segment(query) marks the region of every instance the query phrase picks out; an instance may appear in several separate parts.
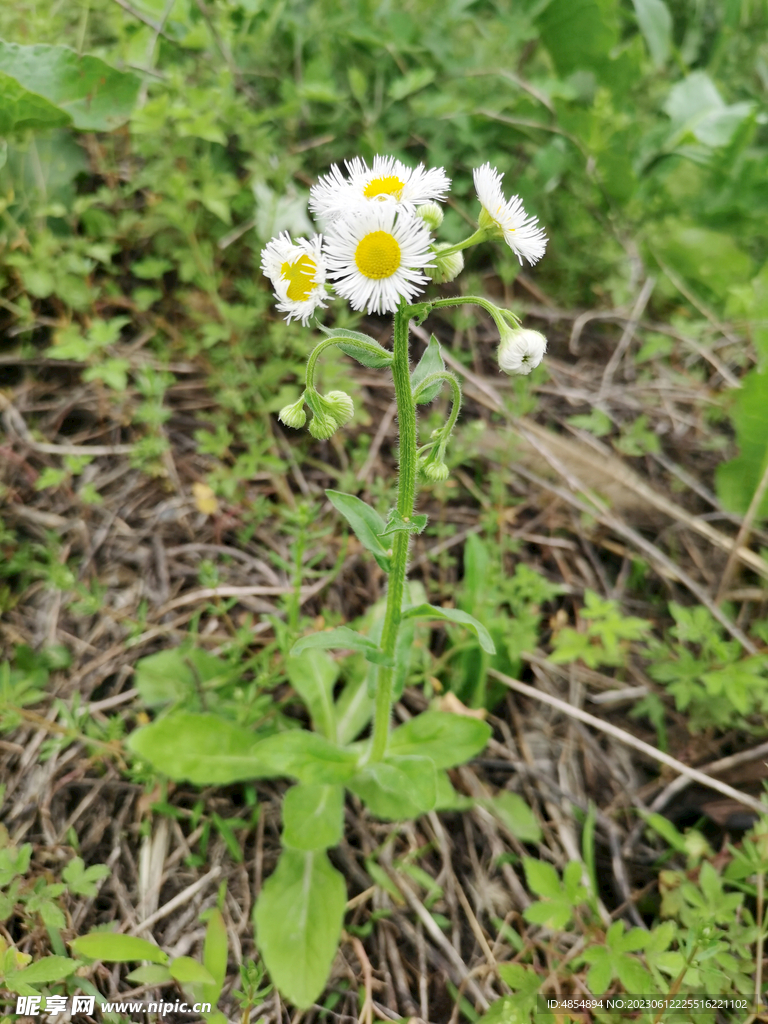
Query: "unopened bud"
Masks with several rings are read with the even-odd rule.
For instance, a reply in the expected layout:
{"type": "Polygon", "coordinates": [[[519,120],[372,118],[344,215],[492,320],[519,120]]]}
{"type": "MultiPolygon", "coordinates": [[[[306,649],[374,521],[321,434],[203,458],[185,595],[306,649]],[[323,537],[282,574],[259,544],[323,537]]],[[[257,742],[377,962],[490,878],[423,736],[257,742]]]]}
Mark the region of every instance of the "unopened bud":
{"type": "Polygon", "coordinates": [[[444,256],[440,256],[440,250],[452,248],[449,243],[438,243],[435,247],[435,251],[432,255],[433,266],[424,268],[424,272],[436,283],[446,283],[454,280],[464,268],[464,259],[461,251],[444,256]]]}
{"type": "Polygon", "coordinates": [[[306,414],[304,410],[304,394],[296,403],[290,404],[282,408],[278,414],[278,419],[286,425],[295,429],[298,429],[304,426],[306,422],[306,414]]]}
{"type": "Polygon", "coordinates": [[[441,482],[447,479],[449,475],[449,470],[447,466],[443,461],[437,462],[426,463],[422,465],[422,470],[426,478],[434,482],[441,482]]]}
{"type": "Polygon", "coordinates": [[[444,216],[443,211],[439,205],[435,202],[428,202],[418,207],[416,213],[425,223],[431,230],[435,231],[441,226],[444,216]]]}
{"type": "Polygon", "coordinates": [[[531,370],[540,364],[546,351],[547,345],[546,338],[539,332],[533,330],[505,328],[501,330],[501,340],[498,351],[498,360],[500,368],[508,374],[529,374],[531,370]]]}
{"type": "Polygon", "coordinates": [[[339,427],[339,423],[331,416],[315,413],[310,421],[308,429],[311,435],[315,438],[325,440],[331,437],[339,427]]]}
{"type": "Polygon", "coordinates": [[[354,415],[354,404],[352,399],[349,395],[342,391],[331,391],[324,397],[323,406],[328,415],[337,421],[338,425],[342,426],[350,421],[354,415]]]}

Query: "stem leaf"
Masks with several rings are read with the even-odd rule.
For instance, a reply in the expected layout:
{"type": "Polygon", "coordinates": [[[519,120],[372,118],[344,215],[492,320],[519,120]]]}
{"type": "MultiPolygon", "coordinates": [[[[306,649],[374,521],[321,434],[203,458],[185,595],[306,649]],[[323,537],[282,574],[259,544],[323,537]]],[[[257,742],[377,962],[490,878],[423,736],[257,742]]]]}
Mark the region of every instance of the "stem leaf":
{"type": "Polygon", "coordinates": [[[347,783],[348,788],[357,794],[375,816],[387,820],[404,820],[416,817],[434,809],[437,799],[437,780],[435,764],[431,758],[417,755],[388,756],[382,761],[370,762],[347,783]]]}
{"type": "Polygon", "coordinates": [[[406,755],[417,754],[431,758],[437,768],[450,768],[464,763],[483,750],[491,734],[491,728],[487,723],[476,718],[439,711],[427,711],[417,716],[395,729],[389,740],[388,751],[390,755],[406,755]]]}
{"type": "Polygon", "coordinates": [[[337,345],[343,352],[355,359],[364,366],[377,369],[391,366],[393,359],[393,354],[373,339],[362,333],[340,328],[328,329],[320,325],[320,329],[329,337],[347,339],[337,345]]]}
{"type": "Polygon", "coordinates": [[[399,532],[403,532],[419,534],[424,530],[429,517],[425,514],[414,514],[407,521],[400,513],[397,509],[393,509],[389,514],[386,526],[378,536],[387,536],[399,532]]]}
{"type": "Polygon", "coordinates": [[[387,657],[381,649],[373,641],[347,626],[342,626],[331,630],[314,633],[301,638],[296,642],[291,650],[291,655],[296,656],[309,649],[347,649],[361,651],[368,661],[378,664],[393,664],[392,659],[387,657]]]}
{"type": "Polygon", "coordinates": [[[326,495],[336,509],[345,517],[360,541],[367,550],[371,551],[380,567],[386,572],[390,571],[390,555],[378,537],[385,532],[386,525],[379,513],[365,502],[353,495],[328,489],[326,495]]]}
{"type": "Polygon", "coordinates": [[[458,609],[450,608],[443,608],[426,603],[408,608],[403,610],[403,618],[432,619],[448,621],[464,625],[475,634],[483,650],[490,654],[496,654],[496,649],[494,643],[486,627],[471,615],[458,609]]]}
{"type": "MultiPolygon", "coordinates": [[[[416,367],[411,374],[411,389],[415,393],[420,383],[431,374],[445,370],[445,365],[442,357],[440,344],[433,334],[428,345],[416,367]]],[[[422,391],[416,400],[420,404],[426,404],[434,400],[440,392],[445,380],[437,380],[434,384],[422,391]]]]}

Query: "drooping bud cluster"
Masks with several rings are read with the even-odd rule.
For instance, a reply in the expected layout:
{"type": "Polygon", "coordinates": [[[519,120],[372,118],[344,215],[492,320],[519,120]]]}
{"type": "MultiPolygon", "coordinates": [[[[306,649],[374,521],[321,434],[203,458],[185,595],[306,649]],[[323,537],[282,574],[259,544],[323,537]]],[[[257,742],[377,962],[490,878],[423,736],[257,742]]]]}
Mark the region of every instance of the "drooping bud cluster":
{"type": "Polygon", "coordinates": [[[528,374],[541,363],[547,348],[546,337],[539,332],[527,329],[515,329],[508,327],[500,331],[501,339],[498,351],[498,360],[500,368],[508,374],[528,374]]]}

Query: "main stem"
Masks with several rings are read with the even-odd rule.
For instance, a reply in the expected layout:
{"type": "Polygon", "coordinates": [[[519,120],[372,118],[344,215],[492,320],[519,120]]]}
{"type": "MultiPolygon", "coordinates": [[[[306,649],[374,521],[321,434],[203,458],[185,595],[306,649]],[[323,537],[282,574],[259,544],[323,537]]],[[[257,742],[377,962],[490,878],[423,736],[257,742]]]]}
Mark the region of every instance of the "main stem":
{"type": "MultiPolygon", "coordinates": [[[[407,522],[412,516],[414,508],[416,472],[416,418],[411,386],[409,354],[409,308],[404,300],[394,315],[394,336],[392,369],[395,391],[399,437],[399,470],[397,510],[407,522]]],[[[404,587],[406,581],[410,532],[400,531],[394,533],[386,610],[381,642],[382,649],[391,660],[394,656],[401,619],[404,587]]],[[[381,665],[379,671],[375,702],[375,717],[370,761],[379,761],[384,757],[388,740],[391,715],[394,667],[381,665]]]]}

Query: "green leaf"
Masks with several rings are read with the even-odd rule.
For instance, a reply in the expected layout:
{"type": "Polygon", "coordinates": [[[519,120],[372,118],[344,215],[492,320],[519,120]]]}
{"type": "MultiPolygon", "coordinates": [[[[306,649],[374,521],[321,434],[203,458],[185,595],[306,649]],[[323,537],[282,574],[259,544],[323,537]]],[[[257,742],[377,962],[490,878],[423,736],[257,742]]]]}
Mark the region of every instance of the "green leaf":
{"type": "Polygon", "coordinates": [[[409,721],[395,729],[389,740],[388,754],[399,756],[416,754],[430,758],[437,768],[448,768],[463,764],[484,749],[491,734],[491,728],[487,723],[471,717],[436,711],[428,711],[414,717],[409,721]]]}
{"type": "Polygon", "coordinates": [[[137,937],[104,932],[93,932],[71,941],[70,946],[78,955],[85,956],[92,960],[98,960],[110,962],[127,962],[141,960],[147,960],[157,964],[166,964],[169,958],[163,951],[147,940],[137,937]]]}
{"type": "Polygon", "coordinates": [[[126,980],[142,985],[163,986],[173,981],[170,970],[164,966],[154,964],[152,965],[145,965],[135,969],[126,976],[126,980]]]}
{"type": "MultiPolygon", "coordinates": [[[[428,345],[416,367],[411,374],[411,389],[415,393],[419,384],[431,374],[445,370],[445,366],[441,352],[441,345],[433,334],[428,345]]],[[[438,380],[422,392],[417,399],[418,404],[426,404],[434,400],[440,392],[445,382],[444,380],[438,380]]]]}
{"type": "Polygon", "coordinates": [[[378,369],[390,366],[393,360],[393,354],[382,346],[372,338],[362,333],[340,328],[329,329],[319,324],[321,330],[329,337],[347,339],[338,346],[345,354],[350,356],[366,367],[378,369]]]}
{"type": "Polygon", "coordinates": [[[286,848],[282,853],[276,869],[265,883],[257,902],[254,915],[257,944],[272,979],[285,997],[301,1009],[306,1009],[317,1000],[325,986],[338,945],[346,903],[346,889],[343,877],[330,863],[325,852],[303,852],[286,848]]]}
{"type": "MultiPolygon", "coordinates": [[[[717,467],[716,474],[717,493],[724,506],[732,511],[744,514],[749,505],[768,464],[768,416],[768,369],[761,372],[755,371],[748,373],[742,380],[742,388],[736,393],[731,413],[740,453],[736,458],[717,467]]],[[[757,514],[760,519],[768,518],[768,491],[762,499],[757,514]]]]}
{"type": "MultiPolygon", "coordinates": [[[[36,117],[45,116],[45,110],[40,101],[41,97],[60,111],[65,117],[57,122],[63,124],[70,120],[75,128],[90,131],[111,131],[127,121],[137,98],[140,82],[137,76],[114,69],[96,57],[79,55],[75,51],[63,46],[34,45],[26,46],[0,41],[0,74],[16,81],[27,93],[15,95],[16,115],[24,113],[27,104],[36,117]]],[[[0,81],[0,99],[2,96],[4,81],[0,81]]]]}
{"type": "Polygon", "coordinates": [[[196,984],[215,985],[215,980],[209,971],[201,964],[189,956],[183,956],[174,960],[170,965],[169,970],[174,980],[183,984],[196,984]]]}
{"type": "Polygon", "coordinates": [[[579,69],[595,70],[606,63],[611,51],[619,42],[616,14],[617,6],[612,0],[551,0],[543,9],[537,20],[542,42],[549,51],[559,74],[564,77],[579,69]]]}
{"type": "Polygon", "coordinates": [[[270,767],[257,752],[260,738],[249,730],[211,714],[200,714],[179,711],[162,718],[134,732],[128,737],[127,745],[135,753],[172,779],[189,781],[199,785],[226,785],[236,781],[282,773],[270,771],[270,767]]]}
{"type": "Polygon", "coordinates": [[[673,20],[664,0],[633,0],[636,15],[640,29],[644,37],[654,63],[659,68],[663,67],[670,55],[672,44],[672,36],[673,20]]]}
{"type": "Polygon", "coordinates": [[[403,820],[415,817],[434,809],[437,797],[436,768],[431,758],[420,756],[401,756],[393,755],[380,762],[369,763],[347,783],[348,788],[359,795],[373,815],[386,820],[403,820]]]}
{"type": "Polygon", "coordinates": [[[404,532],[416,534],[420,534],[424,529],[428,520],[427,514],[416,514],[408,518],[403,517],[397,509],[392,509],[389,514],[386,525],[379,536],[387,536],[399,532],[404,532]]]}
{"type": "Polygon", "coordinates": [[[287,658],[285,664],[286,672],[291,683],[306,705],[316,729],[328,739],[336,741],[336,729],[335,710],[333,702],[333,687],[339,675],[339,665],[323,651],[306,652],[300,656],[287,658]]]}
{"type": "Polygon", "coordinates": [[[345,517],[360,541],[367,550],[371,551],[380,567],[386,572],[390,572],[390,557],[387,550],[378,537],[384,532],[386,524],[378,512],[356,496],[328,489],[325,494],[337,510],[345,517]]]}
{"type": "Polygon", "coordinates": [[[283,801],[283,846],[305,851],[321,850],[338,845],[343,835],[343,806],[344,792],[341,786],[299,784],[288,790],[283,801]]]}
{"type": "Polygon", "coordinates": [[[492,639],[486,627],[472,616],[458,609],[437,607],[433,605],[424,603],[404,609],[403,618],[409,618],[441,620],[462,624],[476,635],[482,649],[488,653],[495,654],[496,649],[492,639]]]}
{"type": "Polygon", "coordinates": [[[373,641],[347,626],[343,626],[330,630],[313,633],[299,639],[293,646],[290,654],[296,656],[309,649],[347,649],[361,651],[369,661],[378,664],[391,664],[391,659],[387,658],[383,651],[373,641]]]}
{"type": "Polygon", "coordinates": [[[528,887],[537,895],[544,897],[556,899],[562,897],[563,892],[561,883],[555,868],[547,862],[531,858],[524,858],[523,864],[526,876],[528,887]]]}
{"type": "Polygon", "coordinates": [[[358,766],[358,755],[352,751],[341,748],[316,733],[298,729],[276,734],[261,742],[256,750],[264,768],[260,773],[263,777],[276,776],[292,777],[306,784],[343,784],[356,773],[358,766]]]}
{"type": "Polygon", "coordinates": [[[135,684],[146,707],[156,707],[164,704],[181,702],[198,704],[200,690],[212,689],[229,681],[237,672],[220,659],[201,649],[179,647],[162,651],[139,660],[135,667],[135,684]]]}
{"type": "Polygon", "coordinates": [[[39,985],[57,982],[73,974],[82,965],[79,961],[62,956],[47,956],[32,964],[13,973],[7,980],[10,988],[12,982],[14,992],[16,985],[39,985]]]}
{"type": "Polygon", "coordinates": [[[0,71],[0,133],[7,135],[12,132],[28,129],[48,129],[71,124],[70,115],[49,102],[45,98],[27,90],[14,78],[0,71]]]}
{"type": "Polygon", "coordinates": [[[541,841],[542,833],[539,823],[534,813],[528,804],[519,794],[507,791],[502,791],[489,800],[483,801],[483,806],[497,817],[510,832],[523,843],[537,843],[541,841]]]}
{"type": "Polygon", "coordinates": [[[211,912],[207,922],[203,953],[203,964],[213,978],[213,984],[204,985],[201,995],[202,1001],[209,1002],[214,1008],[218,1002],[226,976],[228,956],[228,939],[225,921],[221,912],[218,908],[214,908],[211,912]]]}

